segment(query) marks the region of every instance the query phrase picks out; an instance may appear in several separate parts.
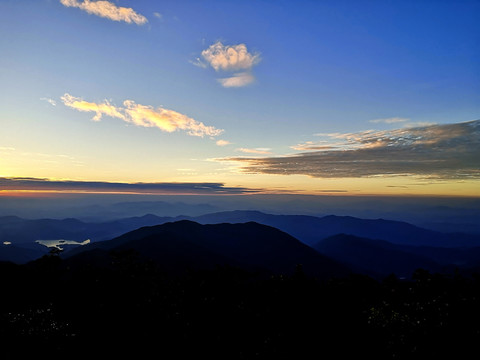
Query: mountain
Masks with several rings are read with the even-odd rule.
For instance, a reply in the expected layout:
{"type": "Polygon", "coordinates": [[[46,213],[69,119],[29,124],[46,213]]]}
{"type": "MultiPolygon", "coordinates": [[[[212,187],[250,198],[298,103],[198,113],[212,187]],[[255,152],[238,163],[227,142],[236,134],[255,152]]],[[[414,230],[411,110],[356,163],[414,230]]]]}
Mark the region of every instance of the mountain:
{"type": "Polygon", "coordinates": [[[88,238],[95,241],[109,240],[126,232],[145,226],[160,224],[172,220],[172,218],[161,218],[150,214],[139,217],[132,217],[113,221],[101,222],[84,222],[77,219],[34,219],[36,220],[24,219],[13,216],[0,217],[0,242],[8,241],[13,244],[24,243],[31,243],[37,240],[48,240],[65,239],[69,240],[82,241],[88,238]]]}
{"type": "Polygon", "coordinates": [[[433,247],[419,246],[421,247],[405,246],[397,246],[403,250],[423,257],[427,257],[432,260],[440,264],[446,264],[465,268],[478,267],[480,266],[480,247],[471,247],[451,248],[433,247]]]}
{"type": "Polygon", "coordinates": [[[19,264],[23,264],[36,259],[46,254],[49,250],[39,246],[35,248],[31,248],[13,245],[0,244],[0,261],[6,261],[13,262],[19,264]]]}
{"type": "Polygon", "coordinates": [[[105,222],[123,218],[134,217],[140,217],[146,214],[153,214],[160,217],[185,215],[188,216],[196,216],[209,213],[221,211],[221,208],[208,204],[189,204],[181,202],[149,201],[129,201],[125,202],[119,202],[110,204],[81,206],[65,209],[68,213],[77,218],[87,221],[100,221],[105,222]]]}
{"type": "MultiPolygon", "coordinates": [[[[443,247],[447,248],[476,247],[480,246],[480,235],[452,233],[443,233],[425,229],[403,222],[379,219],[363,219],[346,216],[331,216],[319,217],[300,215],[273,215],[255,211],[229,211],[198,216],[159,217],[152,214],[101,222],[87,222],[76,219],[39,219],[33,220],[10,216],[0,217],[0,244],[6,242],[24,247],[28,246],[37,250],[41,245],[35,244],[35,240],[57,240],[62,239],[82,242],[87,239],[95,242],[113,239],[127,232],[146,226],[152,226],[180,220],[189,220],[204,224],[237,223],[255,222],[273,227],[285,232],[309,246],[313,246],[323,239],[340,234],[346,234],[364,238],[382,240],[401,245],[409,245],[419,247],[443,247]]],[[[444,258],[449,253],[438,249],[435,253],[444,258]]],[[[4,247],[0,247],[4,259],[8,260],[9,252],[4,251],[4,247]]],[[[464,255],[460,254],[461,259],[455,262],[463,262],[464,255]]],[[[427,253],[432,249],[424,249],[427,253]]]]}
{"type": "Polygon", "coordinates": [[[380,219],[363,219],[347,216],[339,216],[331,215],[319,218],[314,216],[298,215],[272,215],[254,211],[231,211],[204,215],[192,219],[200,223],[219,223],[223,222],[238,223],[252,221],[275,227],[288,233],[308,245],[313,245],[322,239],[342,233],[362,237],[383,240],[393,243],[406,245],[423,246],[457,247],[466,246],[480,246],[480,236],[471,234],[461,234],[443,233],[424,229],[404,222],[380,219]]]}
{"type": "Polygon", "coordinates": [[[90,252],[98,262],[100,250],[104,252],[106,257],[108,253],[134,250],[141,256],[155,261],[167,270],[174,271],[182,270],[186,267],[199,268],[210,268],[216,265],[231,265],[254,270],[264,269],[271,273],[292,273],[300,263],[305,273],[323,278],[339,275],[345,275],[350,272],[346,267],[320,254],[291,236],[277,229],[256,223],[202,225],[191,221],[183,220],[150,227],[144,227],[125,234],[112,240],[90,244],[72,251],[68,261],[75,261],[76,257],[81,256],[84,262],[90,252]]]}
{"type": "Polygon", "coordinates": [[[0,217],[0,241],[3,242],[7,241],[13,244],[33,242],[40,239],[56,239],[63,238],[73,240],[81,240],[84,232],[88,229],[89,225],[76,219],[65,219],[61,220],[49,219],[28,220],[12,216],[0,217]]]}
{"type": "Polygon", "coordinates": [[[255,211],[229,211],[215,213],[194,217],[187,216],[169,217],[160,217],[150,214],[139,217],[133,217],[103,222],[85,222],[75,219],[65,219],[61,220],[51,219],[28,220],[12,216],[0,217],[0,242],[7,241],[13,243],[32,242],[36,240],[47,240],[64,239],[82,241],[88,238],[94,241],[107,240],[143,226],[151,226],[177,220],[189,220],[204,224],[233,223],[243,223],[252,221],[277,228],[310,245],[316,244],[320,240],[335,235],[343,233],[360,237],[379,239],[398,244],[421,246],[434,246],[449,247],[476,246],[480,245],[480,235],[452,233],[445,233],[424,229],[404,222],[380,219],[363,219],[346,216],[333,216],[318,217],[303,215],[273,215],[255,211]]]}
{"type": "Polygon", "coordinates": [[[312,247],[317,251],[349,266],[358,272],[376,276],[384,277],[392,273],[396,274],[397,276],[410,278],[413,272],[419,268],[427,269],[435,272],[441,270],[442,266],[428,257],[412,252],[417,247],[396,245],[382,240],[375,240],[344,234],[339,234],[322,240],[312,247]]]}
{"type": "MultiPolygon", "coordinates": [[[[8,216],[0,217],[0,259],[3,261],[11,261],[17,263],[24,263],[39,257],[49,251],[44,246],[36,243],[37,240],[58,240],[62,239],[82,242],[88,239],[94,242],[108,240],[143,226],[149,226],[164,223],[173,219],[171,218],[160,218],[154,215],[149,214],[139,217],[133,217],[111,221],[94,223],[84,222],[77,219],[64,219],[60,220],[56,219],[24,219],[14,216],[8,216]],[[5,243],[10,245],[3,245],[5,243]]],[[[72,248],[74,245],[70,245],[66,248],[72,248]]]]}

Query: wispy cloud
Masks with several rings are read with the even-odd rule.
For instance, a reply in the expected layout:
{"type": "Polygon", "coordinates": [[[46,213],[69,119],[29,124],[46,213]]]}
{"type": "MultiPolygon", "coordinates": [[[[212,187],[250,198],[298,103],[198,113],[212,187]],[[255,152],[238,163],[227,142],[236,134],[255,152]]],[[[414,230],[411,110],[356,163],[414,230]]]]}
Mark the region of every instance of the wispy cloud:
{"type": "Polygon", "coordinates": [[[190,60],[189,62],[194,65],[201,68],[205,69],[209,66],[198,57],[194,59],[196,60],[190,60]]]}
{"type": "Polygon", "coordinates": [[[407,118],[396,117],[392,117],[390,118],[383,118],[370,120],[369,122],[374,123],[381,123],[392,124],[406,122],[410,120],[407,118]]]}
{"type": "Polygon", "coordinates": [[[411,175],[434,180],[463,179],[480,179],[480,120],[461,123],[408,128],[387,131],[369,131],[346,134],[328,134],[334,141],[330,148],[326,142],[304,144],[303,149],[312,151],[297,154],[274,157],[254,158],[246,158],[242,157],[221,159],[240,163],[243,171],[249,173],[278,174],[282,175],[301,174],[321,178],[341,178],[381,176],[400,176],[411,175]]]}
{"type": "Polygon", "coordinates": [[[177,130],[183,130],[192,136],[219,136],[224,130],[214,128],[213,126],[208,126],[174,110],[165,109],[161,107],[155,108],[152,106],[137,104],[132,100],[125,100],[122,107],[117,107],[106,100],[102,103],[88,102],[82,99],[66,93],[61,98],[65,105],[82,112],[94,112],[95,116],[91,119],[95,121],[100,121],[103,115],[113,117],[138,126],[147,127],[156,127],[166,132],[173,132],[177,130]]]}
{"type": "Polygon", "coordinates": [[[404,127],[423,127],[428,126],[435,125],[438,123],[425,121],[421,121],[419,122],[409,122],[404,125],[404,127]]]}
{"type": "Polygon", "coordinates": [[[243,153],[260,154],[260,155],[271,154],[271,149],[267,148],[239,148],[235,150],[243,153]]]}
{"type": "Polygon", "coordinates": [[[40,100],[45,101],[52,105],[52,106],[56,106],[56,101],[50,98],[48,98],[42,97],[44,98],[40,98],[40,100]]]}
{"type": "Polygon", "coordinates": [[[127,23],[134,23],[138,25],[142,25],[148,22],[146,17],[138,13],[131,8],[122,7],[118,6],[111,2],[102,0],[98,1],[94,1],[86,0],[82,1],[76,0],[60,0],[61,4],[67,7],[73,7],[78,8],[88,13],[115,21],[123,21],[127,23]]]}
{"type": "Polygon", "coordinates": [[[371,123],[398,124],[403,124],[403,127],[423,127],[427,126],[436,125],[436,123],[434,122],[422,121],[413,122],[408,118],[394,117],[390,117],[392,118],[386,118],[370,120],[369,122],[371,123]]]}
{"type": "Polygon", "coordinates": [[[163,194],[239,194],[260,192],[260,189],[253,189],[242,187],[228,187],[221,183],[133,183],[112,182],[74,181],[65,180],[65,181],[40,178],[14,178],[0,177],[0,193],[3,191],[41,191],[64,192],[80,192],[103,193],[128,193],[163,194]]]}
{"type": "Polygon", "coordinates": [[[334,150],[336,145],[332,144],[325,144],[325,142],[320,142],[306,141],[308,142],[301,143],[296,145],[290,146],[291,149],[299,151],[320,150],[334,150]]]}
{"type": "Polygon", "coordinates": [[[221,140],[217,140],[216,143],[217,146],[226,146],[230,144],[231,144],[231,142],[227,140],[219,139],[221,140]]]}
{"type": "Polygon", "coordinates": [[[318,190],[318,192],[325,193],[345,193],[349,192],[348,190],[334,189],[322,189],[318,190]]]}
{"type": "Polygon", "coordinates": [[[33,167],[37,168],[47,166],[50,168],[51,166],[62,167],[64,168],[73,166],[78,167],[85,166],[84,162],[70,155],[25,151],[11,147],[0,147],[0,154],[5,162],[14,166],[19,163],[26,164],[27,167],[33,167]]]}
{"type": "Polygon", "coordinates": [[[255,78],[251,72],[253,67],[260,62],[261,58],[259,53],[250,53],[245,44],[229,45],[225,45],[218,41],[211,45],[201,53],[203,60],[199,58],[192,62],[194,65],[205,68],[209,65],[217,72],[234,73],[233,75],[223,78],[218,79],[219,83],[226,87],[242,87],[254,82],[255,78]]]}
{"type": "Polygon", "coordinates": [[[67,106],[82,112],[95,112],[95,116],[91,119],[95,121],[100,121],[103,115],[119,118],[125,121],[127,121],[125,116],[114,106],[109,103],[109,101],[105,100],[104,103],[98,103],[100,104],[85,101],[79,97],[75,97],[67,93],[65,93],[61,98],[62,102],[67,106]]]}
{"type": "Polygon", "coordinates": [[[237,73],[230,77],[218,79],[218,82],[224,87],[241,87],[245,86],[254,82],[255,80],[254,76],[251,73],[247,72],[243,72],[241,73],[237,73]]]}
{"type": "Polygon", "coordinates": [[[154,12],[153,15],[157,18],[161,20],[163,19],[163,15],[162,14],[158,12],[154,12]]]}

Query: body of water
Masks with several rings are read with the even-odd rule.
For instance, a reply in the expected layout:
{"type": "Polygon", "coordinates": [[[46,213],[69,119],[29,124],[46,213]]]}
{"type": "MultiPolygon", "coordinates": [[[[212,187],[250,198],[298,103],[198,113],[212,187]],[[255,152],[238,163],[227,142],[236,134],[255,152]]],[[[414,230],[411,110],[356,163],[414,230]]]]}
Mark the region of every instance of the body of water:
{"type": "Polygon", "coordinates": [[[62,246],[67,245],[79,245],[81,246],[89,244],[92,241],[89,239],[84,240],[86,241],[80,242],[71,240],[59,239],[57,240],[36,240],[35,242],[44,246],[51,248],[56,248],[60,250],[64,250],[62,246]]]}

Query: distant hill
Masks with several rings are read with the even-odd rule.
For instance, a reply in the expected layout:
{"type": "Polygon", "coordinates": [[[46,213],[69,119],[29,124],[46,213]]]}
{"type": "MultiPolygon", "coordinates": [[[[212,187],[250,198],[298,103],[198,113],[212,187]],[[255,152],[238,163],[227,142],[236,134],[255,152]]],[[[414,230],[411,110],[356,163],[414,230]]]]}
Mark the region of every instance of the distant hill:
{"type": "Polygon", "coordinates": [[[143,257],[154,260],[169,271],[177,271],[187,268],[210,268],[216,265],[231,265],[254,270],[265,270],[272,273],[293,273],[297,265],[301,264],[305,273],[323,278],[339,275],[345,275],[350,272],[348,268],[327,257],[320,254],[291,236],[277,229],[256,223],[203,225],[190,221],[185,220],[149,227],[144,227],[125,234],[112,240],[90,244],[72,251],[68,261],[75,262],[80,256],[83,262],[87,261],[89,252],[94,256],[94,261],[99,262],[99,251],[104,251],[105,255],[114,251],[134,250],[143,257]]]}
{"type": "Polygon", "coordinates": [[[49,219],[42,219],[28,220],[13,216],[8,216],[4,217],[0,217],[0,242],[8,241],[13,244],[33,242],[40,239],[54,239],[63,238],[71,240],[82,240],[85,231],[88,231],[89,225],[76,219],[65,219],[61,220],[49,219]]]}
{"type": "Polygon", "coordinates": [[[459,247],[464,246],[480,246],[480,235],[443,233],[424,229],[404,222],[380,219],[363,219],[347,216],[337,216],[331,215],[319,218],[319,217],[300,215],[272,215],[254,211],[231,211],[204,215],[192,219],[201,223],[219,223],[223,222],[234,223],[253,221],[275,227],[290,234],[308,245],[312,245],[325,238],[342,233],[362,237],[383,240],[398,244],[421,246],[459,247]]]}
{"type": "Polygon", "coordinates": [[[124,217],[127,217],[132,214],[140,216],[144,214],[152,214],[163,217],[168,216],[183,215],[196,216],[219,211],[219,208],[210,204],[189,204],[181,202],[148,201],[141,201],[137,202],[121,202],[110,205],[109,210],[114,214],[120,214],[124,217]]]}
{"type": "Polygon", "coordinates": [[[43,248],[45,247],[38,246],[35,248],[29,248],[20,246],[12,245],[6,245],[0,244],[0,261],[6,261],[13,262],[19,264],[23,264],[36,259],[48,253],[48,249],[43,248]]]}
{"type": "Polygon", "coordinates": [[[421,246],[459,247],[480,245],[480,235],[452,233],[445,233],[424,229],[404,222],[380,219],[363,219],[346,216],[333,216],[318,217],[302,215],[273,215],[255,211],[229,211],[204,215],[196,217],[182,216],[174,217],[160,217],[150,214],[139,217],[133,217],[104,222],[85,222],[74,219],[65,219],[61,220],[51,219],[28,220],[12,216],[0,217],[0,242],[9,241],[13,243],[30,242],[41,239],[46,240],[63,238],[70,240],[82,241],[88,238],[94,241],[109,240],[124,233],[143,226],[150,226],[178,220],[189,220],[204,224],[231,223],[243,223],[252,221],[277,228],[288,233],[308,245],[312,245],[325,238],[342,233],[363,237],[383,240],[398,244],[421,246]]]}
{"type": "Polygon", "coordinates": [[[349,266],[358,272],[376,276],[384,277],[392,273],[398,276],[410,278],[414,271],[420,268],[428,269],[431,271],[440,271],[443,266],[426,256],[420,255],[409,250],[415,251],[416,247],[408,246],[400,246],[381,240],[375,240],[357,237],[352,235],[340,234],[322,240],[312,247],[317,251],[349,266]]]}
{"type": "MultiPolygon", "coordinates": [[[[345,234],[363,238],[387,241],[393,244],[426,247],[425,252],[422,256],[432,252],[438,255],[441,259],[430,258],[443,264],[446,258],[452,258],[447,251],[440,248],[452,248],[451,253],[459,254],[454,263],[465,263],[465,254],[457,250],[463,247],[480,247],[480,235],[471,234],[445,233],[425,229],[403,222],[380,219],[375,220],[333,215],[322,217],[318,217],[302,215],[273,215],[255,211],[230,211],[209,214],[196,217],[185,216],[171,217],[161,217],[151,214],[102,222],[87,222],[76,219],[37,219],[33,220],[10,216],[0,217],[0,251],[2,259],[9,260],[9,251],[2,244],[6,242],[36,250],[40,250],[41,245],[35,244],[35,240],[55,240],[62,239],[82,242],[88,238],[93,242],[109,240],[141,227],[158,225],[173,221],[188,220],[204,224],[239,223],[254,222],[276,228],[287,233],[309,246],[313,246],[323,239],[340,234],[345,234]],[[433,251],[432,247],[440,249],[433,251]]],[[[477,256],[472,256],[471,263],[476,264],[477,256]]],[[[10,260],[18,262],[19,257],[15,255],[10,260]]],[[[30,258],[31,254],[23,259],[30,258]]]]}
{"type": "Polygon", "coordinates": [[[133,217],[113,221],[99,222],[84,222],[77,219],[64,219],[60,220],[56,219],[24,219],[14,216],[0,217],[0,242],[8,241],[13,244],[26,243],[31,243],[37,240],[48,240],[65,239],[78,241],[82,241],[88,238],[95,241],[109,240],[124,233],[138,228],[144,226],[159,224],[172,220],[172,218],[162,218],[149,214],[141,217],[133,217]]]}

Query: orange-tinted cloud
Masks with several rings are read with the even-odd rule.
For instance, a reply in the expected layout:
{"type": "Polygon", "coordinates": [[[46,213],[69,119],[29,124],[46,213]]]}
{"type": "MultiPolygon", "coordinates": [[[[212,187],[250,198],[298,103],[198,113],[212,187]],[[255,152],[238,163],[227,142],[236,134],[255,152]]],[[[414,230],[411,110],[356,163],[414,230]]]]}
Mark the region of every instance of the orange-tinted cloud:
{"type": "Polygon", "coordinates": [[[91,119],[95,121],[100,121],[103,115],[113,117],[138,126],[147,127],[156,127],[166,132],[172,132],[178,130],[183,130],[192,136],[219,136],[224,130],[214,128],[213,126],[208,126],[174,110],[165,109],[161,107],[155,108],[152,106],[137,104],[132,100],[125,100],[123,103],[124,107],[118,107],[111,104],[106,100],[102,103],[87,102],[80,98],[71,95],[67,93],[61,97],[63,103],[67,106],[82,112],[94,112],[95,116],[91,119]]]}
{"type": "Polygon", "coordinates": [[[224,87],[242,87],[250,84],[254,82],[255,78],[252,74],[252,68],[261,61],[259,53],[250,53],[245,44],[229,45],[225,45],[218,41],[211,45],[201,53],[203,59],[202,61],[199,57],[193,64],[200,67],[205,68],[209,65],[217,72],[234,73],[230,76],[218,79],[218,82],[224,87]]]}
{"type": "Polygon", "coordinates": [[[65,7],[73,7],[78,8],[88,13],[115,21],[123,21],[127,23],[134,23],[138,25],[142,25],[148,22],[147,18],[136,12],[131,8],[122,7],[118,6],[111,2],[102,0],[98,1],[94,1],[86,0],[82,1],[74,0],[59,0],[65,7]]]}
{"type": "Polygon", "coordinates": [[[201,53],[204,59],[217,71],[221,70],[228,71],[249,70],[261,60],[259,54],[255,54],[249,53],[245,44],[231,45],[223,45],[219,40],[201,53]]]}
{"type": "Polygon", "coordinates": [[[91,119],[95,121],[100,121],[103,115],[119,118],[126,121],[125,117],[116,107],[112,105],[106,100],[102,103],[99,104],[91,102],[87,102],[80,98],[72,96],[67,93],[60,98],[66,106],[70,107],[79,111],[86,112],[95,112],[95,116],[91,119]]]}
{"type": "Polygon", "coordinates": [[[239,148],[235,150],[245,153],[255,154],[259,154],[262,155],[271,154],[271,152],[269,148],[239,148]]]}
{"type": "Polygon", "coordinates": [[[217,140],[216,143],[216,145],[221,146],[225,146],[231,144],[231,142],[227,140],[219,139],[221,140],[217,140]]]}

